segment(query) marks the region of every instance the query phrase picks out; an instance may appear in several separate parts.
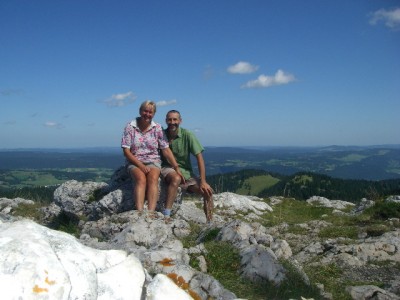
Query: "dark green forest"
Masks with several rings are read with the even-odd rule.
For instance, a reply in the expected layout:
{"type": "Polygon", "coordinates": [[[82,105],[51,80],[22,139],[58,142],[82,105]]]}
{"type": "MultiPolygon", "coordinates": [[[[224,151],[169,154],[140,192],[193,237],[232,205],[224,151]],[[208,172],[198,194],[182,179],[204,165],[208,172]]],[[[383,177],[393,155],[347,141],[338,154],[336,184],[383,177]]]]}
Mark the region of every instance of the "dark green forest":
{"type": "Polygon", "coordinates": [[[282,196],[295,198],[301,200],[305,200],[313,196],[321,196],[333,200],[341,200],[353,202],[357,202],[363,198],[375,200],[392,195],[400,195],[400,179],[393,179],[377,181],[341,179],[335,178],[325,175],[308,172],[300,172],[292,175],[286,176],[274,173],[272,174],[265,171],[255,170],[244,170],[236,172],[209,176],[206,178],[215,191],[220,192],[228,191],[233,192],[237,191],[247,184],[249,179],[261,176],[269,175],[278,179],[277,183],[264,189],[255,196],[263,198],[273,196],[282,196]]]}

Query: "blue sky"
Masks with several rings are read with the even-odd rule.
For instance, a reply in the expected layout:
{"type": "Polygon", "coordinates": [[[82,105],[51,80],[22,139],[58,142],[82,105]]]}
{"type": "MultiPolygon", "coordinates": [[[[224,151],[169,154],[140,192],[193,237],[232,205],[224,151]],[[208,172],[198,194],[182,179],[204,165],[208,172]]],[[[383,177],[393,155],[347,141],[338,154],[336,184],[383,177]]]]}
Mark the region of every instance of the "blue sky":
{"type": "Polygon", "coordinates": [[[313,0],[266,0],[140,1],[15,0],[0,2],[0,148],[46,148],[119,146],[123,128],[126,123],[137,116],[140,103],[148,99],[158,103],[155,121],[164,125],[165,113],[171,109],[181,110],[183,119],[182,126],[194,131],[204,146],[304,146],[400,144],[400,2],[387,0],[339,0],[335,1],[313,0]]]}

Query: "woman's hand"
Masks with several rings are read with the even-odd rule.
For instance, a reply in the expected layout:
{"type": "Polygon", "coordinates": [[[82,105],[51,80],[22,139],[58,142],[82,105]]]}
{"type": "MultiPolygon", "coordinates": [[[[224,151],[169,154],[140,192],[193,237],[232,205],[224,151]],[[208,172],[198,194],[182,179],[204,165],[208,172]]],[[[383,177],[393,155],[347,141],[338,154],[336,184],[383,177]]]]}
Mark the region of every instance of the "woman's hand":
{"type": "Polygon", "coordinates": [[[150,171],[150,167],[148,167],[148,166],[141,163],[141,165],[139,169],[145,174],[147,175],[150,171]]]}

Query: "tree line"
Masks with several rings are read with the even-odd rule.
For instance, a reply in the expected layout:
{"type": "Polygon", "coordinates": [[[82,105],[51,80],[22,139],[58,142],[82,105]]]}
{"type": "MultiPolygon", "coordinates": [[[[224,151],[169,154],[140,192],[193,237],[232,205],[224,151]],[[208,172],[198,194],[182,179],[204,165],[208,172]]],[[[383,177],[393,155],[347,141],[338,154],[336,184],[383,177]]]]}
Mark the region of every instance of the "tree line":
{"type": "Polygon", "coordinates": [[[217,193],[224,192],[235,192],[241,188],[250,184],[246,179],[257,176],[270,175],[280,180],[275,184],[260,191],[256,196],[263,198],[273,196],[281,196],[295,198],[301,200],[305,200],[313,196],[319,196],[334,200],[342,200],[356,202],[363,198],[374,200],[391,195],[400,195],[400,179],[392,179],[376,181],[362,180],[355,180],[334,178],[326,175],[309,172],[301,172],[288,176],[270,173],[266,171],[258,170],[243,170],[236,172],[208,176],[207,180],[217,193]]]}
{"type": "MultiPolygon", "coordinates": [[[[325,175],[309,172],[301,172],[287,176],[256,169],[246,169],[235,172],[207,176],[207,180],[216,193],[227,192],[236,192],[240,189],[250,190],[248,179],[253,177],[269,175],[278,179],[276,184],[263,189],[254,196],[264,198],[274,196],[281,196],[295,198],[299,200],[305,200],[313,196],[320,196],[333,200],[335,199],[356,202],[363,198],[375,200],[392,195],[400,195],[400,179],[393,179],[377,181],[359,180],[352,180],[335,178],[325,175]]],[[[10,199],[19,197],[45,203],[51,203],[53,200],[53,194],[56,187],[26,187],[24,188],[0,188],[0,197],[10,198],[10,199]]]]}

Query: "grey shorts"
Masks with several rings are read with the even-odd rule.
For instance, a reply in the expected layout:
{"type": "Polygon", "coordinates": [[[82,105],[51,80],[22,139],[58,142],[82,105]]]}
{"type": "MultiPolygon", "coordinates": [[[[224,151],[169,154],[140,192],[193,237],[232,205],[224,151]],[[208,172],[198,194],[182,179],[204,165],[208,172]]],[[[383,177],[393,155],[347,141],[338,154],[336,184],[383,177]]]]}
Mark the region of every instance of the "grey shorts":
{"type": "MultiPolygon", "coordinates": [[[[161,169],[161,165],[160,163],[150,162],[148,163],[142,163],[145,165],[151,168],[156,168],[161,169]]],[[[137,168],[137,166],[131,163],[129,163],[126,165],[126,169],[129,174],[130,174],[133,169],[137,168]]]]}
{"type": "MultiPolygon", "coordinates": [[[[186,191],[191,186],[196,185],[200,185],[200,178],[196,177],[192,177],[188,179],[186,179],[184,184],[180,184],[181,189],[185,190],[186,191]]],[[[170,173],[176,171],[172,168],[167,167],[163,167],[161,170],[161,175],[163,179],[170,173]]]]}

